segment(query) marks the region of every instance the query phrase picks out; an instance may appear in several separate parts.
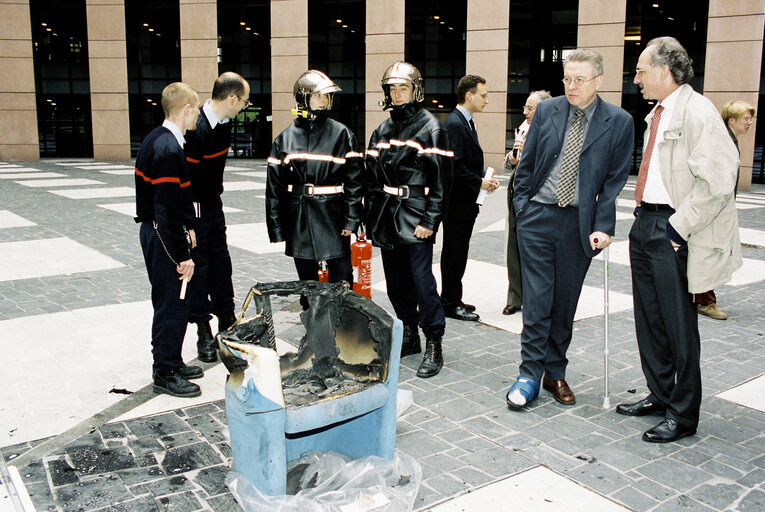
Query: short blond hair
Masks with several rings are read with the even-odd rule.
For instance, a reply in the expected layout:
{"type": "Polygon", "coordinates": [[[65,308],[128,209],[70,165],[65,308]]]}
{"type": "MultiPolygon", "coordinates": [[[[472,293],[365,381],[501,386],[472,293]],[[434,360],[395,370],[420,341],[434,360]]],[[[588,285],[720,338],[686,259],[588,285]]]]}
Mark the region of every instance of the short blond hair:
{"type": "Polygon", "coordinates": [[[737,100],[733,101],[730,101],[724,104],[721,110],[722,117],[727,126],[729,119],[736,119],[748,113],[753,117],[755,116],[755,108],[743,100],[737,100]]]}
{"type": "Polygon", "coordinates": [[[198,102],[198,97],[196,91],[187,84],[180,82],[175,82],[168,85],[163,89],[161,97],[161,103],[164,113],[165,118],[169,118],[175,115],[183,109],[187,105],[195,106],[198,102]]]}

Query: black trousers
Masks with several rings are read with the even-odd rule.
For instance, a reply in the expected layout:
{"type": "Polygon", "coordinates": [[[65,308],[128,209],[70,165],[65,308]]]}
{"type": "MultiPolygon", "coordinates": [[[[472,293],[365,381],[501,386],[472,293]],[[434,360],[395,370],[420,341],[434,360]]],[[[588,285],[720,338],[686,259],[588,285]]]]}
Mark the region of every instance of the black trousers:
{"type": "Polygon", "coordinates": [[[462,304],[463,289],[462,282],[466,268],[470,240],[476,217],[461,218],[448,215],[443,221],[443,240],[440,264],[442,289],[440,299],[444,307],[455,307],[462,304]]]}
{"type": "Polygon", "coordinates": [[[636,335],[643,370],[649,390],[654,397],[667,406],[666,418],[671,418],[688,427],[695,428],[698,424],[701,399],[700,344],[697,310],[693,302],[693,296],[688,292],[687,273],[687,247],[681,247],[675,252],[667,236],[667,220],[672,211],[652,212],[641,210],[634,222],[629,235],[636,335]]]}
{"type": "Polygon", "coordinates": [[[577,208],[537,203],[532,201],[524,210],[517,224],[518,241],[521,261],[522,278],[525,289],[523,300],[523,330],[521,336],[521,356],[520,375],[538,381],[546,374],[549,379],[556,380],[564,379],[568,361],[566,354],[572,338],[573,322],[584,279],[591,261],[582,248],[579,229],[579,213],[577,208]]]}
{"type": "Polygon", "coordinates": [[[143,222],[140,227],[139,236],[151,287],[151,296],[154,313],[153,317],[151,338],[153,361],[153,372],[180,367],[183,363],[181,351],[189,316],[189,302],[188,293],[195,285],[196,273],[188,283],[186,299],[182,300],[179,297],[182,282],[174,264],[165,251],[151,222],[143,222]]]}
{"type": "Polygon", "coordinates": [[[508,277],[508,291],[507,295],[506,306],[513,306],[519,308],[523,305],[523,291],[519,249],[513,201],[513,186],[512,181],[508,186],[507,201],[508,205],[507,228],[506,251],[506,262],[508,277]]]}
{"type": "Polygon", "coordinates": [[[438,295],[436,282],[432,272],[432,263],[433,245],[429,243],[405,244],[395,245],[393,249],[382,249],[381,251],[388,295],[397,316],[405,325],[420,325],[427,339],[435,339],[443,336],[445,328],[445,315],[438,295]]]}
{"type": "MultiPolygon", "coordinates": [[[[353,280],[352,265],[351,266],[350,256],[343,256],[343,257],[327,260],[328,281],[333,283],[343,281],[352,284],[353,280]]],[[[298,275],[300,280],[318,280],[319,262],[314,260],[298,258],[293,258],[298,275]]]]}
{"type": "Polygon", "coordinates": [[[197,220],[195,231],[197,245],[192,251],[192,258],[195,264],[194,278],[195,283],[190,296],[191,304],[190,317],[189,321],[193,323],[206,322],[211,319],[211,313],[217,316],[234,311],[234,293],[232,281],[232,264],[227,244],[225,219],[222,207],[222,202],[219,197],[216,201],[199,203],[200,216],[197,220]]]}

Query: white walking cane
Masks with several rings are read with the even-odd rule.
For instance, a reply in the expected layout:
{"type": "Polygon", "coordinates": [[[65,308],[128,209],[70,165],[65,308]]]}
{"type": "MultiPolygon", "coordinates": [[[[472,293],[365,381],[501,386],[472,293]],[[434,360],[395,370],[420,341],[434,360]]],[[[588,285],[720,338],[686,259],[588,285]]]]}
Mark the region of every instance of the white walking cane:
{"type": "Polygon", "coordinates": [[[604,392],[603,409],[610,409],[609,386],[608,379],[609,367],[608,328],[609,306],[609,291],[608,278],[609,270],[608,266],[609,248],[607,247],[602,250],[604,265],[604,392]]]}

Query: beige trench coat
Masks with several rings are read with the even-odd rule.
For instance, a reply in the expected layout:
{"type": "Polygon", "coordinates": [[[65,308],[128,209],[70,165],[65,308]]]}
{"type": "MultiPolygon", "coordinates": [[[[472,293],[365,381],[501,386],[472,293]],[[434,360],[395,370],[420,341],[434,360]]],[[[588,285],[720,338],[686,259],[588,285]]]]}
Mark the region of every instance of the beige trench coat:
{"type": "MultiPolygon", "coordinates": [[[[669,220],[673,227],[688,243],[687,274],[689,293],[701,293],[716,288],[730,280],[734,271],[741,267],[742,261],[734,193],[739,162],[738,153],[719,114],[711,101],[696,92],[687,84],[680,87],[679,97],[670,122],[662,140],[657,145],[663,182],[671,198],[676,211],[669,220]]],[[[646,118],[649,128],[654,110],[646,118]]],[[[646,143],[649,133],[647,129],[643,138],[646,143]]]]}

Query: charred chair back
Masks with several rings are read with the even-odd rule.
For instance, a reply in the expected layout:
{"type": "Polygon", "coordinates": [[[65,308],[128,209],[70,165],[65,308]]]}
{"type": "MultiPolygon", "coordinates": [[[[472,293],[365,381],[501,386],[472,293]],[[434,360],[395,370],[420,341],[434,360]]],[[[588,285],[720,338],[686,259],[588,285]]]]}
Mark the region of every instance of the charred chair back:
{"type": "Polygon", "coordinates": [[[251,289],[235,325],[218,337],[222,359],[229,370],[225,393],[234,469],[266,495],[285,494],[287,462],[298,458],[307,450],[334,451],[356,458],[374,455],[390,459],[395,454],[396,400],[402,330],[402,323],[370,300],[349,290],[347,283],[294,282],[259,284],[251,289]],[[273,295],[301,297],[300,321],[305,330],[297,352],[277,356],[276,335],[270,301],[273,295]]]}

